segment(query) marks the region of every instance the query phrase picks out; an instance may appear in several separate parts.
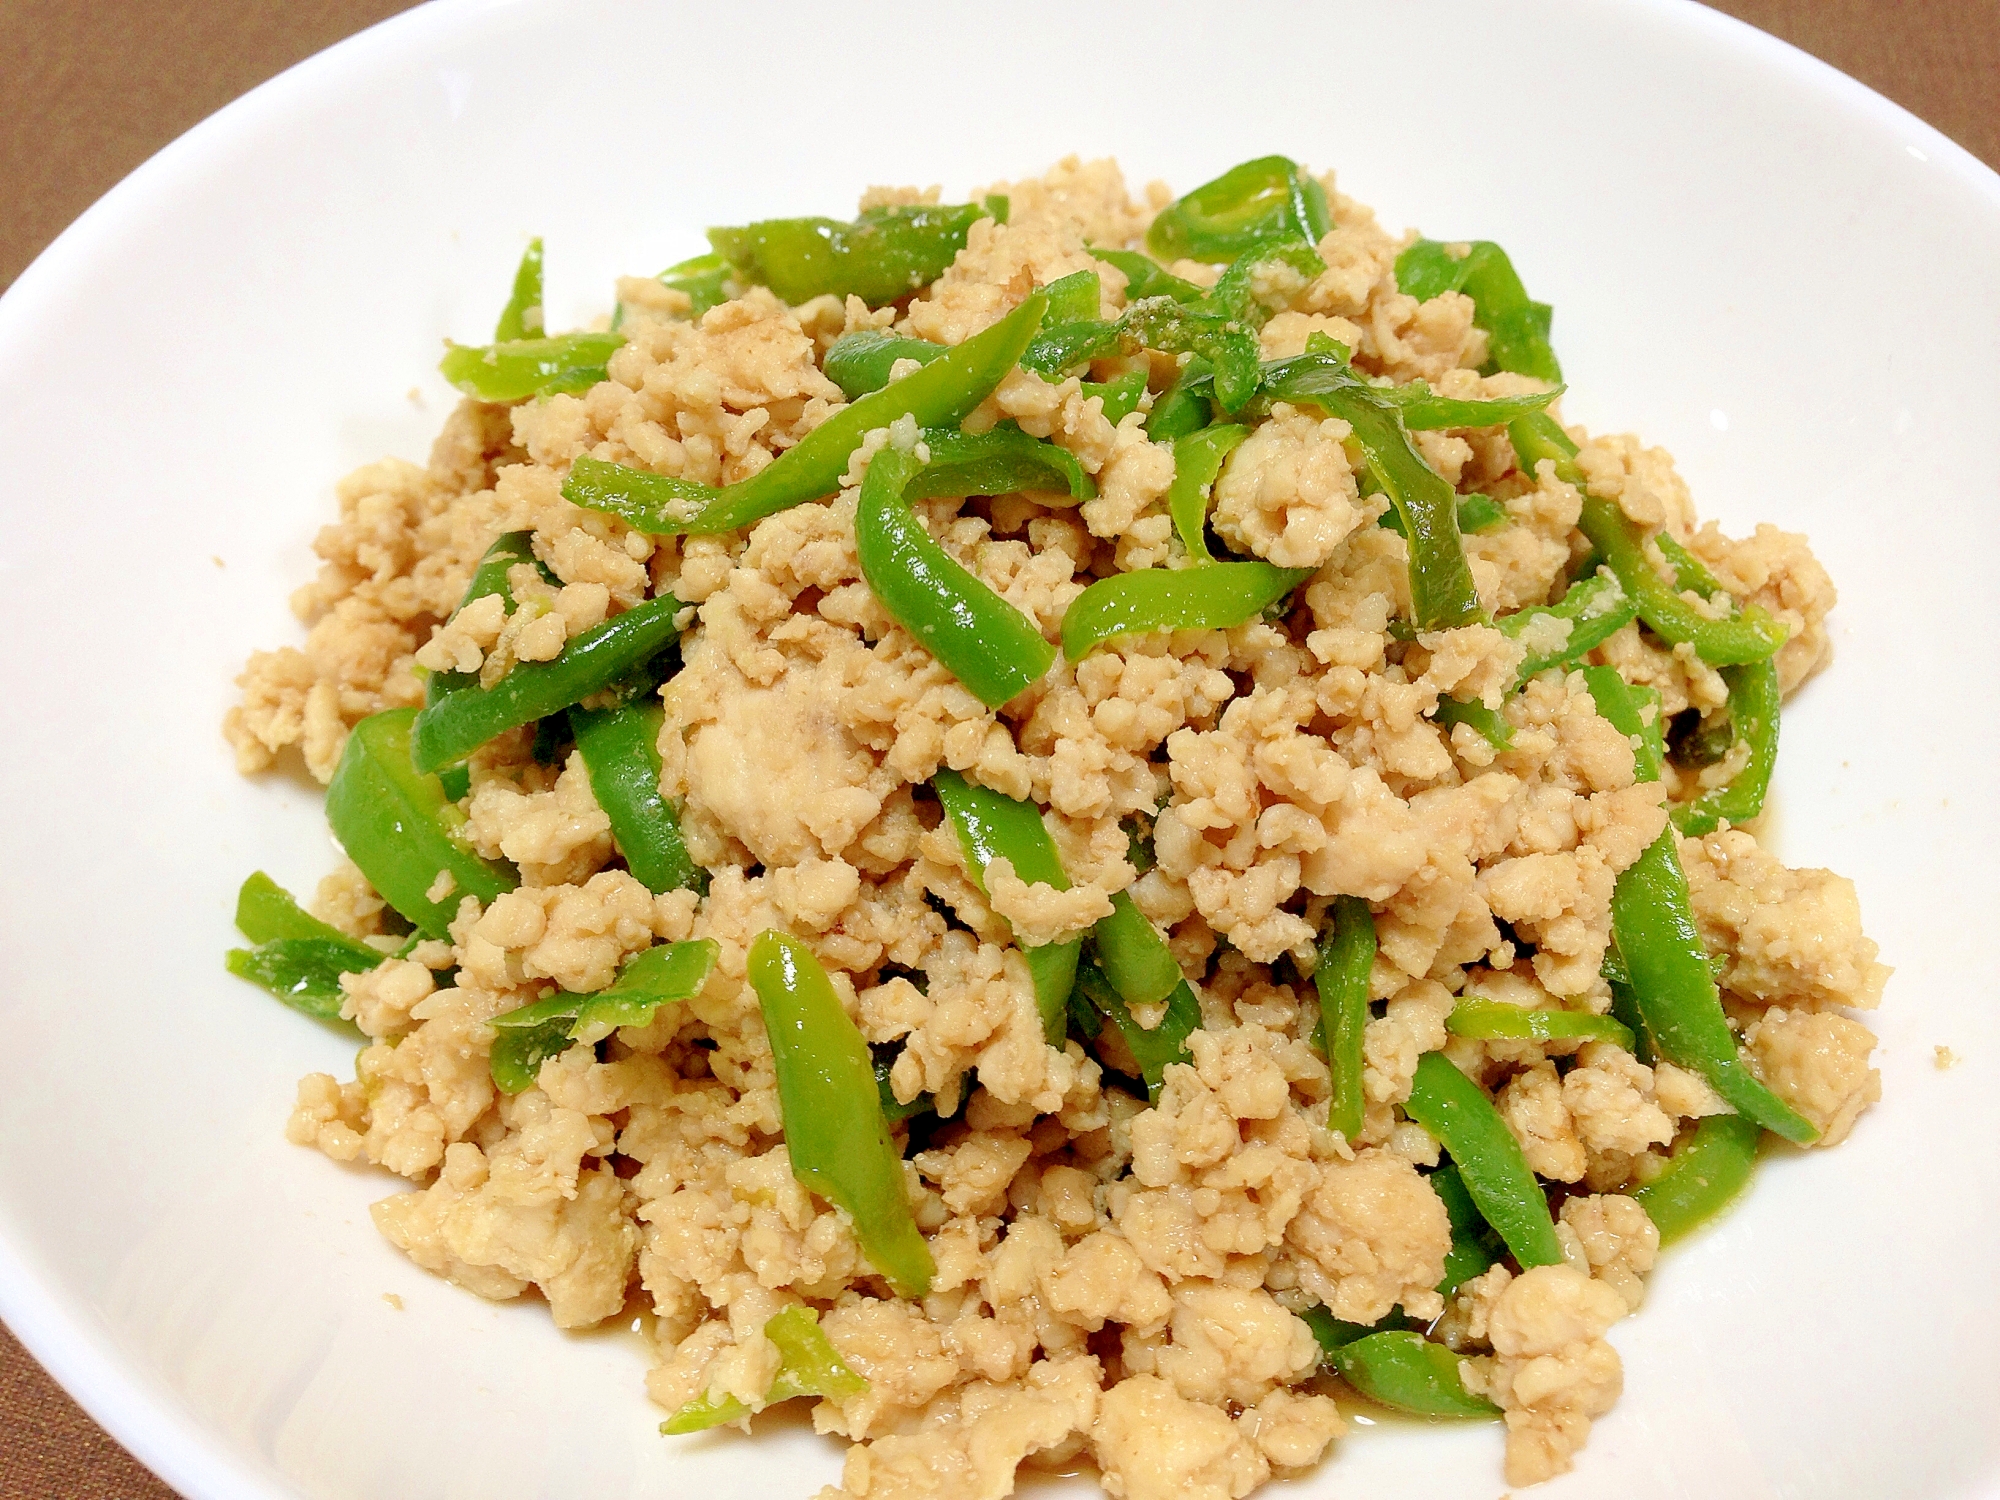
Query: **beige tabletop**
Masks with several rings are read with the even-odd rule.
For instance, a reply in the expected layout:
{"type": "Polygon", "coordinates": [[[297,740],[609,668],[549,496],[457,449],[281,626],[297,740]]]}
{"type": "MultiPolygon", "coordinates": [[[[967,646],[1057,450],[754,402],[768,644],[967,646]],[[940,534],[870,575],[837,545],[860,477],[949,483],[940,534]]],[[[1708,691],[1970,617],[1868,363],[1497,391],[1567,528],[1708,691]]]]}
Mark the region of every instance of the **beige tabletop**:
{"type": "MultiPolygon", "coordinates": [[[[114,183],[173,138],[247,89],[294,62],[405,7],[399,0],[5,0],[0,5],[0,181],[6,184],[7,213],[0,215],[0,287],[7,286],[56,234],[114,183]]],[[[1893,98],[2000,169],[2000,0],[1727,0],[1718,7],[1800,46],[1893,98]]],[[[53,1384],[5,1330],[0,1327],[0,1500],[174,1500],[173,1494],[131,1459],[53,1384]]]]}

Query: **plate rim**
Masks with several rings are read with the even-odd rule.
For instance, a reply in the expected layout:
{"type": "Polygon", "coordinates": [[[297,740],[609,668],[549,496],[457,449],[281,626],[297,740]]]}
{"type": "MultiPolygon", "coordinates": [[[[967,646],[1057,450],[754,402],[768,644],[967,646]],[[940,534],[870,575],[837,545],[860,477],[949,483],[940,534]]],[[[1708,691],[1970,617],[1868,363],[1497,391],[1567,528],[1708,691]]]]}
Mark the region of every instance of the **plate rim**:
{"type": "MultiPolygon", "coordinates": [[[[307,1500],[306,1492],[247,1458],[187,1410],[160,1381],[121,1358],[100,1321],[37,1277],[0,1216],[0,1318],[29,1355],[101,1429],[164,1483],[192,1500],[307,1500]]],[[[213,151],[270,113],[306,105],[317,88],[337,85],[381,49],[415,44],[423,34],[476,26],[497,15],[559,7],[562,0],[427,0],[334,43],[265,80],[166,143],[106,191],[44,247],[0,296],[0,370],[4,368],[18,326],[30,323],[42,302],[61,293],[65,279],[85,275],[100,244],[152,210],[155,198],[172,195],[181,174],[198,174],[213,151]]],[[[1904,145],[2000,220],[2000,172],[1911,110],[1798,46],[1697,0],[1618,0],[1624,9],[1790,75],[1794,83],[1905,136],[1904,145]]]]}

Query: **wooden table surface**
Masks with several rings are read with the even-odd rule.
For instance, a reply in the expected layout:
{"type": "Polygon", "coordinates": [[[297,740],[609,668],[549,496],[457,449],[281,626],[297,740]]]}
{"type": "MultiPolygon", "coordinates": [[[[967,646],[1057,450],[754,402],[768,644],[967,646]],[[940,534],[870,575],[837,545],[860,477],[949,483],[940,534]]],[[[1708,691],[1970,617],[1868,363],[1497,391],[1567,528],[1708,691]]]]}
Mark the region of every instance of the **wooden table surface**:
{"type": "MultiPolygon", "coordinates": [[[[0,287],[7,286],[56,234],[118,180],[183,131],[267,77],[344,37],[405,8],[394,0],[83,0],[8,0],[0,6],[0,182],[6,183],[7,213],[0,216],[0,287]]],[[[1894,99],[2000,170],[2000,0],[1726,0],[1717,7],[1798,45],[1894,99]]],[[[175,1500],[173,1493],[133,1460],[54,1385],[0,1326],[0,1500],[175,1500]]]]}

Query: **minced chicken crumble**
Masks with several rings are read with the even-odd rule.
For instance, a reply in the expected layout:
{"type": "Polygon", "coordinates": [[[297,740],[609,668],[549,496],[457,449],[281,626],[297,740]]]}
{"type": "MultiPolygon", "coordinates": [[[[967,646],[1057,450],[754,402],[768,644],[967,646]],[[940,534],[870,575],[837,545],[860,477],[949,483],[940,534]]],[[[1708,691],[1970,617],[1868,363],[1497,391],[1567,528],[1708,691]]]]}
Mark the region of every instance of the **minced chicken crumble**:
{"type": "MultiPolygon", "coordinates": [[[[656,896],[624,869],[579,759],[541,765],[521,729],[477,752],[463,809],[472,845],[519,868],[518,891],[460,903],[449,935],[345,980],[345,1015],[371,1039],[348,1084],[318,1073],[301,1082],[289,1138],[412,1181],[373,1209],[378,1229],[419,1265],[489,1299],[541,1295],[560,1328],[587,1328],[645,1298],[657,1354],[646,1389],[668,1411],[706,1394],[758,1404],[778,1365],[765,1321],[804,1301],[866,1393],[817,1403],[815,1428],[849,1440],[841,1493],[884,1500],[1006,1496],[1020,1466],[1094,1462],[1109,1493],[1133,1500],[1221,1500],[1316,1463],[1345,1426],[1303,1309],[1370,1324],[1399,1308],[1462,1356],[1462,1380],[1504,1412],[1509,1484],[1561,1474],[1622,1386],[1611,1329],[1640,1305],[1659,1235],[1632,1196],[1694,1121],[1725,1108],[1700,1075],[1602,1042],[1469,1041],[1444,1026],[1460,996],[1603,1014],[1613,882],[1660,833],[1684,772],[1648,784],[1576,676],[1545,672],[1507,703],[1508,746],[1432,719],[1441,693],[1499,704],[1525,647],[1484,624],[1397,638],[1410,606],[1405,544],[1361,485],[1347,423],[1280,402],[1233,455],[1215,488],[1212,525],[1229,548],[1314,574],[1283,618],[1113,641],[990,711],[887,614],[860,575],[853,522],[865,447],[839,493],[725,535],[655,538],[561,496],[580,454],[716,485],[752,476],[844,405],[820,361],[842,332],[882,326],[952,345],[993,324],[1037,284],[1094,269],[1115,317],[1127,278],[1084,247],[1136,245],[1167,194],[1131,195],[1113,163],[1068,161],[1007,193],[1008,221],[979,220],[953,266],[913,301],[876,309],[826,296],[792,308],[761,287],[692,319],[683,293],[646,279],[620,282],[625,342],[587,391],[453,412],[426,467],[383,460],[344,480],[318,578],[293,597],[306,644],[252,657],[226,728],[245,774],[295,752],[323,783],[360,718],[424,700],[424,669],[499,676],[658,593],[688,604],[680,670],[663,687],[662,783],[709,889],[656,896]],[[896,1043],[895,1096],[932,1095],[937,1116],[905,1164],[908,1194],[938,1270],[920,1302],[888,1296],[845,1218],[793,1178],[747,947],[767,927],[809,944],[869,1043],[896,1043]],[[1128,890],[1199,992],[1201,1022],[1152,1106],[1075,1041],[1048,1046],[1019,947],[1079,935],[1128,890]],[[1439,1297],[1451,1225],[1427,1179],[1440,1143],[1400,1112],[1420,1056],[1438,1050],[1487,1090],[1536,1174],[1557,1187],[1563,1264],[1490,1271],[1439,1297]],[[536,1087],[508,1097],[489,1078],[490,1020],[559,988],[598,991],[640,949],[695,936],[719,943],[718,965],[694,1000],[542,1063],[536,1087]],[[1379,933],[1365,1041],[1365,1126],[1353,1141],[1325,1129],[1329,1079],[1309,972],[1328,897],[1365,897],[1379,933]],[[1072,887],[1058,892],[997,863],[978,884],[926,784],[941,768],[1044,809],[1072,887]],[[556,582],[517,568],[514,599],[456,608],[489,542],[523,530],[556,582]],[[1155,863],[1134,867],[1132,819],[1151,820],[1155,863]]],[[[1753,1070],[1834,1145],[1880,1091],[1863,1024],[1886,978],[1846,878],[1784,866],[1741,827],[1678,841],[1698,921],[1753,1070]]],[[[945,550],[1055,638],[1066,607],[1096,575],[1182,560],[1164,504],[1175,462],[1135,413],[1114,424],[1080,386],[1015,369],[965,426],[1009,420],[1073,453],[1097,488],[1083,505],[1041,492],[917,506],[945,550]]],[[[1396,288],[1398,239],[1337,195],[1321,274],[1268,288],[1261,354],[1275,360],[1327,333],[1367,372],[1469,398],[1536,388],[1522,375],[1479,375],[1488,340],[1458,292],[1420,302],[1396,288]]],[[[1577,458],[1593,492],[1683,542],[1729,589],[1790,627],[1777,664],[1787,693],[1827,662],[1833,586],[1800,537],[1765,526],[1741,541],[1702,525],[1666,452],[1600,435],[1577,458]]],[[[1423,458],[1458,490],[1499,500],[1510,524],[1464,540],[1481,603],[1492,612],[1546,602],[1580,552],[1578,491],[1543,468],[1524,474],[1501,427],[1417,433],[1423,458]]],[[[1716,670],[1629,624],[1591,657],[1658,691],[1666,715],[1724,702],[1716,670]]],[[[351,865],[320,883],[315,911],[352,936],[379,936],[395,918],[351,865]]]]}

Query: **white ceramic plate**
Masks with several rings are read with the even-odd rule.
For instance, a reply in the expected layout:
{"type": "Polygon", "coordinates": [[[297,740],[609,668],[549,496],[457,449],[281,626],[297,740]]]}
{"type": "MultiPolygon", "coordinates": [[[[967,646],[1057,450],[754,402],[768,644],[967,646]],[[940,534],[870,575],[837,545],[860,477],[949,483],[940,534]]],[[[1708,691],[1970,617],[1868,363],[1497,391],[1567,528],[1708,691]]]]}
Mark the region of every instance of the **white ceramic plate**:
{"type": "MultiPolygon", "coordinates": [[[[1628,1391],[1549,1498],[2000,1496],[2000,1278],[2000,1034],[1984,945],[2000,905],[1991,687],[2000,560],[2000,180],[1917,120],[1804,56],[1699,7],[1669,0],[1256,5],[1015,3],[965,15],[919,3],[768,8],[524,0],[428,7],[332,49],[222,112],[149,163],[83,218],[0,300],[0,643],[13,780],[0,826],[0,1314],[116,1436],[189,1496],[519,1500],[693,1493],[803,1498],[838,1476],[837,1447],[767,1418],[755,1440],[658,1438],[631,1339],[559,1335],[538,1305],[489,1306],[412,1268],[374,1234],[365,1206],[397,1184],[284,1144],[279,1132],[299,1073],[348,1067],[343,1044],[221,973],[235,884],[254,867],[307,890],[333,855],[310,786],[238,780],[216,729],[244,653],[298,635],[283,606],[344,470],[387,452],[420,459],[450,399],[433,368],[441,337],[485,328],[527,234],[548,237],[553,327],[605,310],[612,280],[698,251],[702,225],[782,212],[845,210],[869,182],[940,182],[954,192],[1083,151],[1184,186],[1272,149],[1330,166],[1390,224],[1502,241],[1555,318],[1576,420],[1639,432],[1675,451],[1705,516],[1807,529],[1842,589],[1836,662],[1787,716],[1780,852],[1851,873],[1895,977],[1879,1019],[1886,1098],[1839,1151],[1771,1162],[1742,1210],[1665,1261],[1646,1310],[1618,1330],[1628,1391]]],[[[1407,1428],[1350,1437],[1303,1491],[1491,1500],[1503,1489],[1494,1430],[1407,1428]]]]}

